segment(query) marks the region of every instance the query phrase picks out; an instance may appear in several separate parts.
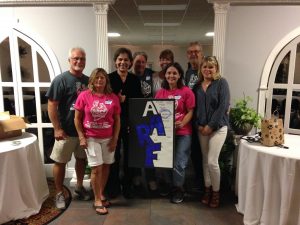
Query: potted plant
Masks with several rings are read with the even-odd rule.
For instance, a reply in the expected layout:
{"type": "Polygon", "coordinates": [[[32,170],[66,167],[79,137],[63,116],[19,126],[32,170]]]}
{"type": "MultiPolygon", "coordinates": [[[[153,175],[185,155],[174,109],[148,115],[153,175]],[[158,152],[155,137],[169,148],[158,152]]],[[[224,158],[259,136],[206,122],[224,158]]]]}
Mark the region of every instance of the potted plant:
{"type": "Polygon", "coordinates": [[[241,135],[246,135],[250,132],[253,127],[259,128],[260,127],[261,117],[254,109],[249,107],[248,103],[252,101],[252,98],[244,95],[244,99],[238,99],[235,103],[234,107],[230,109],[229,118],[231,127],[236,134],[241,135]]]}

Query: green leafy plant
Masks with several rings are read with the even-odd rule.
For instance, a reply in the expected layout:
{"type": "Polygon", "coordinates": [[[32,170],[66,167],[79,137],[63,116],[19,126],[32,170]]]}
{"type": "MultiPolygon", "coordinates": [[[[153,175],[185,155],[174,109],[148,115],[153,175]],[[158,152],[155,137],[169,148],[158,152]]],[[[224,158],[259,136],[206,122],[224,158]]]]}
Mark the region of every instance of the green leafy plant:
{"type": "MultiPolygon", "coordinates": [[[[253,126],[257,128],[260,128],[261,116],[254,109],[249,107],[248,105],[252,100],[252,98],[244,95],[244,99],[238,99],[235,103],[234,107],[230,110],[229,116],[230,122],[232,129],[237,133],[241,132],[239,131],[244,129],[248,128],[249,132],[252,128],[253,126]]],[[[246,134],[248,132],[243,132],[246,134]]]]}

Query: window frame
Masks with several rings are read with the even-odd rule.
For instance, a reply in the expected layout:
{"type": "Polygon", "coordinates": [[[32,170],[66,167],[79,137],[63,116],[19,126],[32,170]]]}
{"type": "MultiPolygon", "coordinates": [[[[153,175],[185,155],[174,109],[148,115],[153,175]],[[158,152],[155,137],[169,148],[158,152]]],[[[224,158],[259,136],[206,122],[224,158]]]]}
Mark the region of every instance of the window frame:
{"type": "MultiPolygon", "coordinates": [[[[4,28],[0,35],[0,44],[7,38],[9,38],[9,44],[11,57],[12,77],[12,82],[0,82],[0,100],[3,99],[3,88],[8,87],[13,87],[14,91],[15,113],[20,116],[24,116],[23,91],[23,87],[29,87],[34,89],[35,103],[37,120],[36,123],[27,124],[27,128],[32,128],[37,129],[39,147],[42,158],[44,158],[44,151],[43,128],[53,128],[52,123],[46,123],[42,121],[42,113],[40,88],[48,88],[57,74],[61,74],[61,70],[57,59],[54,53],[43,40],[17,24],[13,24],[4,28]],[[20,61],[18,43],[18,37],[31,46],[33,75],[33,82],[26,82],[22,81],[20,67],[20,61]],[[50,82],[39,82],[38,65],[38,53],[48,69],[50,78],[50,82]]],[[[52,175],[52,164],[44,164],[46,170],[47,176],[52,175]]],[[[4,111],[4,104],[0,101],[0,110],[4,111]]],[[[0,75],[0,81],[2,81],[1,78],[1,72],[0,75]]]]}
{"type": "MultiPolygon", "coordinates": [[[[297,45],[300,44],[300,26],[288,34],[281,40],[278,43],[274,48],[270,54],[266,62],[263,70],[262,77],[260,85],[259,92],[258,112],[266,118],[270,118],[272,114],[271,110],[273,95],[273,90],[278,88],[287,90],[285,110],[285,115],[290,115],[291,110],[291,106],[292,96],[293,91],[300,91],[300,84],[294,84],[294,77],[297,45]],[[280,83],[275,83],[276,74],[280,64],[283,59],[290,51],[289,69],[288,74],[288,81],[286,84],[280,83]]],[[[287,133],[300,134],[300,129],[293,129],[289,127],[290,123],[290,116],[285,116],[284,121],[284,132],[287,133]]]]}

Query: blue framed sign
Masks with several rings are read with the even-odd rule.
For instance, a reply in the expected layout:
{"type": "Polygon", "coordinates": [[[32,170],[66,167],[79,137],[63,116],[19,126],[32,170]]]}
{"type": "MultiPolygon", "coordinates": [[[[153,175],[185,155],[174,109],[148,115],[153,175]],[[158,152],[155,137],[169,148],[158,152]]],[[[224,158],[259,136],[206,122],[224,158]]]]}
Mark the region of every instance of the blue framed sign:
{"type": "Polygon", "coordinates": [[[129,167],[148,168],[158,167],[163,168],[173,168],[174,154],[174,126],[175,114],[174,99],[141,99],[134,98],[129,100],[129,124],[130,128],[129,139],[129,167]]]}

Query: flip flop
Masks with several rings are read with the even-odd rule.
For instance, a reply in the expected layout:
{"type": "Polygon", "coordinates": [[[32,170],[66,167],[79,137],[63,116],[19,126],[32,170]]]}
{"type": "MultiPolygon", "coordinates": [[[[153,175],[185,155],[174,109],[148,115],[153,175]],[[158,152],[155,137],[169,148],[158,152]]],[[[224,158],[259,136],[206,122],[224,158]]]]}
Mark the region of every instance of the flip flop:
{"type": "Polygon", "coordinates": [[[100,200],[102,201],[102,205],[107,208],[109,208],[111,206],[111,202],[107,199],[102,199],[104,200],[100,200]]]}
{"type": "Polygon", "coordinates": [[[93,203],[93,207],[96,211],[96,214],[100,215],[104,215],[108,214],[108,212],[105,206],[95,206],[93,203]],[[97,211],[97,209],[104,210],[105,208],[106,211],[105,212],[101,212],[97,211]]]}

